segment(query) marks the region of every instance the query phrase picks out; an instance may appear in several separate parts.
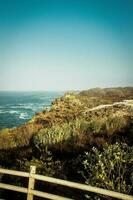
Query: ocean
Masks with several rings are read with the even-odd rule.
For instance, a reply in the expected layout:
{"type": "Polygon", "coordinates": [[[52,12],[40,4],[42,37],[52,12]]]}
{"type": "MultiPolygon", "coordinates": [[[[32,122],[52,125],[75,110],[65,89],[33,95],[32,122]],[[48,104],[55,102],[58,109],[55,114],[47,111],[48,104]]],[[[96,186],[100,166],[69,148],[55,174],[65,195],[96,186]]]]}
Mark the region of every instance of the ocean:
{"type": "Polygon", "coordinates": [[[0,129],[16,127],[23,124],[29,120],[31,119],[34,114],[43,110],[46,108],[50,108],[51,107],[51,103],[54,99],[59,97],[63,95],[65,93],[61,92],[0,92],[0,129]]]}

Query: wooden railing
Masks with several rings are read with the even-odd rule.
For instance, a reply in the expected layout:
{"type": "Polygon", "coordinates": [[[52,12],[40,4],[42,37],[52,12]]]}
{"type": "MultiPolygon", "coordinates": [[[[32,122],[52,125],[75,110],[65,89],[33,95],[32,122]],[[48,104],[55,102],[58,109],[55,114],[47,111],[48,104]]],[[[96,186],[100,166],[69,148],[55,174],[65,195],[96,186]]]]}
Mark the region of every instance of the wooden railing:
{"type": "Polygon", "coordinates": [[[35,184],[35,180],[38,180],[60,185],[64,186],[81,190],[98,194],[111,197],[118,199],[125,200],[133,200],[133,196],[128,195],[100,188],[78,183],[68,181],[50,177],[45,176],[36,174],[36,168],[35,166],[31,166],[30,169],[30,173],[18,171],[0,168],[0,173],[5,174],[17,176],[21,177],[25,177],[29,179],[28,186],[28,188],[21,187],[4,183],[0,183],[0,188],[19,192],[26,193],[27,195],[27,200],[33,200],[33,197],[36,196],[45,198],[53,200],[70,200],[72,198],[67,198],[52,194],[40,191],[35,190],[34,188],[35,184]]]}

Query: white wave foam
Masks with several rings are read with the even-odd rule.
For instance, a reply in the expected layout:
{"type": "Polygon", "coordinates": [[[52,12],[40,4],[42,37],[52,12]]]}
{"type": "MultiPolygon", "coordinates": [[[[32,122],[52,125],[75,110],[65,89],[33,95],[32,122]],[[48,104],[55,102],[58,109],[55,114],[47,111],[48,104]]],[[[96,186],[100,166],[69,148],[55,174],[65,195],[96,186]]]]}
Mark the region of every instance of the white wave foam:
{"type": "Polygon", "coordinates": [[[10,114],[16,114],[14,113],[18,114],[20,112],[13,110],[9,111],[10,114]]]}
{"type": "Polygon", "coordinates": [[[21,113],[19,116],[20,119],[29,119],[29,117],[27,113],[21,113]]]}
{"type": "Polygon", "coordinates": [[[0,114],[9,113],[9,111],[0,110],[0,114]]]}
{"type": "Polygon", "coordinates": [[[34,109],[32,108],[37,107],[37,104],[29,103],[25,104],[20,104],[11,106],[12,109],[34,109]]]}
{"type": "Polygon", "coordinates": [[[2,114],[6,112],[2,110],[1,111],[0,109],[0,114],[2,114]]]}
{"type": "Polygon", "coordinates": [[[27,112],[30,112],[26,110],[31,110],[31,112],[38,112],[47,108],[50,108],[51,106],[52,105],[48,102],[46,103],[30,103],[20,104],[12,105],[9,107],[5,107],[2,109],[0,109],[0,114],[8,113],[11,114],[20,114],[20,117],[18,118],[23,119],[23,118],[25,119],[29,119],[27,112]],[[21,113],[22,112],[24,113],[21,113]]]}
{"type": "Polygon", "coordinates": [[[35,111],[42,110],[46,107],[51,105],[48,103],[44,104],[43,102],[43,104],[37,103],[27,103],[29,104],[24,104],[20,106],[15,107],[18,109],[25,109],[25,110],[29,109],[35,111]]]}
{"type": "Polygon", "coordinates": [[[16,114],[14,113],[18,114],[20,112],[13,110],[0,110],[0,114],[8,113],[12,114],[16,114]]]}

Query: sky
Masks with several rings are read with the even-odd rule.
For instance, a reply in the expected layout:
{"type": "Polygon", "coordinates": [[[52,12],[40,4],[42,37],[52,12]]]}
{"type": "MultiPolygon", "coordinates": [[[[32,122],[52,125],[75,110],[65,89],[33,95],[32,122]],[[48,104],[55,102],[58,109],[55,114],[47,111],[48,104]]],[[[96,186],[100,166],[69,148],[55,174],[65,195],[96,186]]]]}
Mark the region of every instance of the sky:
{"type": "Polygon", "coordinates": [[[0,90],[32,91],[43,90],[79,90],[97,87],[108,87],[133,86],[133,0],[44,0],[0,0],[0,90]]]}

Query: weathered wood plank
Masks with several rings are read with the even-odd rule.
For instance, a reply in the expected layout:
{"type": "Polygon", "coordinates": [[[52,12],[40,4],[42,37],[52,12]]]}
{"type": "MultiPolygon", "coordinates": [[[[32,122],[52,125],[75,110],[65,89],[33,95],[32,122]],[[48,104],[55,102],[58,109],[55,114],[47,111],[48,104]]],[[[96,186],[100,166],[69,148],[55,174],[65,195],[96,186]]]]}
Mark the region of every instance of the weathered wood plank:
{"type": "Polygon", "coordinates": [[[17,176],[24,177],[29,177],[29,173],[25,172],[18,171],[14,170],[11,170],[0,168],[0,173],[5,174],[17,176]]]}
{"type": "Polygon", "coordinates": [[[64,197],[63,197],[56,195],[44,192],[40,192],[40,191],[39,191],[34,190],[30,192],[36,196],[49,199],[54,200],[72,200],[72,199],[64,197]]]}
{"type": "Polygon", "coordinates": [[[64,199],[68,199],[68,198],[58,196],[59,195],[55,195],[47,193],[34,190],[34,183],[35,179],[55,184],[57,184],[77,189],[95,193],[98,194],[105,195],[103,196],[108,196],[123,200],[133,200],[133,196],[128,195],[104,189],[87,185],[73,182],[68,181],[50,177],[35,174],[35,168],[33,167],[34,170],[29,173],[12,170],[9,170],[0,168],[0,173],[2,173],[12,175],[25,177],[29,177],[29,185],[28,189],[26,188],[20,187],[2,183],[0,183],[0,188],[5,189],[11,190],[19,192],[28,193],[28,196],[30,196],[30,198],[27,197],[27,200],[33,200],[33,195],[34,195],[47,198],[50,199],[58,199],[60,198],[62,200],[62,198],[64,199]]]}
{"type": "Polygon", "coordinates": [[[33,175],[36,173],[36,166],[31,166],[30,169],[29,179],[28,188],[27,200],[33,200],[33,193],[32,195],[31,190],[34,190],[35,180],[32,176],[33,175]]]}
{"type": "Polygon", "coordinates": [[[10,190],[18,192],[27,193],[28,191],[28,189],[23,187],[16,186],[3,183],[0,183],[0,188],[3,189],[10,190]]]}
{"type": "Polygon", "coordinates": [[[45,176],[34,174],[33,176],[35,179],[48,182],[61,185],[82,190],[95,193],[104,195],[112,197],[123,200],[133,200],[133,196],[128,195],[112,191],[111,191],[104,189],[100,188],[87,185],[73,182],[68,181],[55,178],[45,176]]]}

